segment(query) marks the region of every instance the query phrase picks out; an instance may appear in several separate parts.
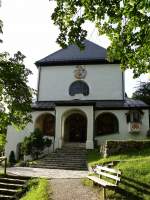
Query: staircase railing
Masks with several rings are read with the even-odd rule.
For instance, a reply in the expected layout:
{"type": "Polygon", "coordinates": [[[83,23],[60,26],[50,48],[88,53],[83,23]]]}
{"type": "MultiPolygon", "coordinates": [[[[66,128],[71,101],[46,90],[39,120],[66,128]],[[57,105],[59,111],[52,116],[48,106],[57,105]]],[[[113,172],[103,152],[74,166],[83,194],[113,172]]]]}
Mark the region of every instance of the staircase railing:
{"type": "Polygon", "coordinates": [[[7,157],[3,156],[1,157],[0,158],[0,162],[1,164],[4,160],[4,175],[6,175],[7,162],[7,157]]]}

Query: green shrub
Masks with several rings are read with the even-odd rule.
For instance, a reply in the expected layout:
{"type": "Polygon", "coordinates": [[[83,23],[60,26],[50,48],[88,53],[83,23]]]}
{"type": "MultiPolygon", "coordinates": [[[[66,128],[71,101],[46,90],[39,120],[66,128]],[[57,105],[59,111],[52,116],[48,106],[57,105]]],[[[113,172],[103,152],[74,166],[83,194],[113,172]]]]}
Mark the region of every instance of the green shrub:
{"type": "Polygon", "coordinates": [[[34,159],[38,159],[38,156],[40,153],[44,148],[44,141],[42,132],[38,129],[36,129],[31,133],[30,137],[31,139],[32,151],[31,149],[31,154],[34,159]]]}
{"type": "Polygon", "coordinates": [[[30,155],[32,151],[32,145],[30,135],[29,137],[25,137],[23,142],[21,144],[21,150],[24,155],[30,155]]]}
{"type": "Polygon", "coordinates": [[[52,146],[51,145],[51,141],[52,142],[50,139],[46,138],[44,140],[42,132],[38,129],[35,129],[31,134],[30,136],[24,138],[24,142],[23,140],[21,147],[22,146],[21,148],[24,155],[31,155],[34,159],[38,159],[38,156],[42,150],[43,150],[45,146],[48,147],[52,146]]]}
{"type": "Polygon", "coordinates": [[[9,156],[9,160],[10,166],[14,165],[16,162],[14,151],[11,151],[9,156]]]}
{"type": "Polygon", "coordinates": [[[43,150],[44,146],[44,141],[42,132],[38,129],[35,129],[31,134],[30,136],[32,145],[32,148],[34,148],[38,150],[43,150]]]}
{"type": "Polygon", "coordinates": [[[19,167],[29,167],[29,162],[27,161],[21,161],[19,162],[14,166],[19,167]]]}

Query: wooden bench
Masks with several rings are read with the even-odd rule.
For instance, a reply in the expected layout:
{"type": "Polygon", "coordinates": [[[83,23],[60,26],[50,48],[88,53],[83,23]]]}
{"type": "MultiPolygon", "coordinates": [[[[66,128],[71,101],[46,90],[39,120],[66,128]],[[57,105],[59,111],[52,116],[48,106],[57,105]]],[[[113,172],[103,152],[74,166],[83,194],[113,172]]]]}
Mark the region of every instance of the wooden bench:
{"type": "Polygon", "coordinates": [[[121,179],[121,172],[119,170],[111,168],[109,168],[105,166],[96,166],[94,169],[94,171],[95,175],[89,176],[86,177],[91,180],[96,184],[101,185],[103,188],[103,194],[105,200],[105,188],[112,188],[117,187],[121,179]],[[107,180],[104,179],[107,178],[107,180]]]}

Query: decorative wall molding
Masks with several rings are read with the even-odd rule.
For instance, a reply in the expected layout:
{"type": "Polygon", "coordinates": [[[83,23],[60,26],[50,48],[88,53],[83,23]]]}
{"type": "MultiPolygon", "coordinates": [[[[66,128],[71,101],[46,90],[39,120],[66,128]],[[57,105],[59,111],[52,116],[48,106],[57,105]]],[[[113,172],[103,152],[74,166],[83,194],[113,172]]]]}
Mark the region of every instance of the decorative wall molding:
{"type": "Polygon", "coordinates": [[[86,77],[87,73],[87,71],[85,65],[77,65],[75,70],[74,71],[74,77],[77,79],[84,79],[86,77]]]}

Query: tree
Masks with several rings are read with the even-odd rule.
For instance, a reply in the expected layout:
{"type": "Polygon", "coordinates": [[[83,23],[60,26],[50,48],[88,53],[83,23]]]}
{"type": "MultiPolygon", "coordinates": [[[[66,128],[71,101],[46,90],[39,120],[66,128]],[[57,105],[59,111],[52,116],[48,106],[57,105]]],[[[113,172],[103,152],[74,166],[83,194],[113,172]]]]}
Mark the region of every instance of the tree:
{"type": "Polygon", "coordinates": [[[21,52],[17,52],[12,59],[7,53],[5,53],[0,55],[0,134],[6,132],[6,129],[8,125],[13,125],[18,128],[24,128],[25,125],[30,121],[31,121],[31,110],[32,96],[33,90],[27,85],[28,79],[28,75],[32,72],[28,69],[26,69],[24,63],[23,65],[24,56],[21,52]]]}
{"type": "Polygon", "coordinates": [[[149,105],[150,105],[150,82],[140,82],[139,86],[138,86],[136,91],[133,93],[133,97],[134,99],[138,99],[143,101],[149,105]]]}
{"type": "Polygon", "coordinates": [[[94,23],[100,35],[104,34],[108,36],[111,41],[111,45],[108,49],[108,60],[111,61],[116,60],[120,60],[121,64],[121,68],[124,70],[128,68],[133,69],[134,77],[138,77],[140,74],[150,72],[150,0],[110,0],[66,0],[56,0],[57,5],[52,15],[52,20],[54,20],[54,24],[59,26],[60,32],[57,41],[63,48],[70,44],[76,43],[81,49],[85,47],[83,43],[87,35],[87,31],[83,27],[86,21],[90,21],[94,23]]]}

